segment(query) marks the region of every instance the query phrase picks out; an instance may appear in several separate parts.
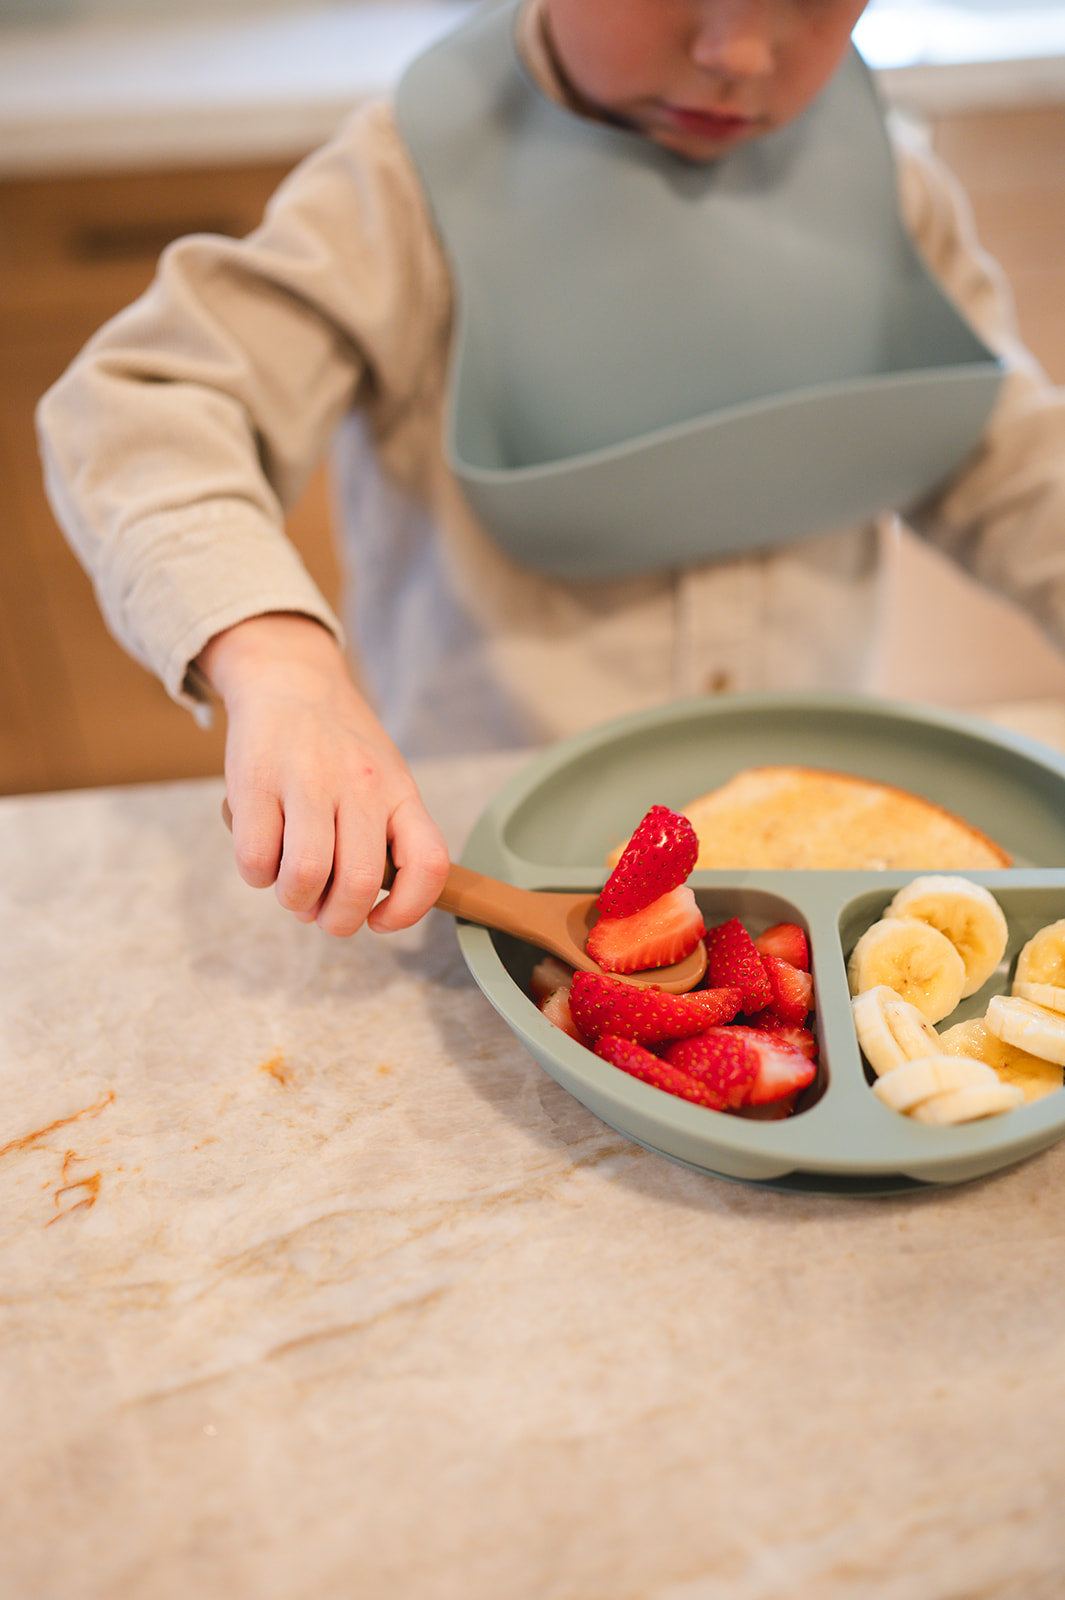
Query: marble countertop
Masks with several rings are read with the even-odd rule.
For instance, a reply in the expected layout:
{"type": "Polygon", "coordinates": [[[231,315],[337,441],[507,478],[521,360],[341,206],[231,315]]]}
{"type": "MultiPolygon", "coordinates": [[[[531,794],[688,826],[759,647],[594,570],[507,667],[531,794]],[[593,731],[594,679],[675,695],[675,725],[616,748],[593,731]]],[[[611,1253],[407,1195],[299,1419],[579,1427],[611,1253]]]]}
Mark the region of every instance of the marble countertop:
{"type": "MultiPolygon", "coordinates": [[[[1057,1596],[1064,1587],[1065,1145],[980,1183],[876,1201],[777,1194],[683,1169],[610,1131],[541,1071],[475,989],[443,913],[401,936],[334,942],[240,883],[219,816],[221,784],[208,781],[0,800],[0,1416],[0,1590],[5,1600],[378,1600],[854,1600],[858,1597],[1057,1596]]],[[[522,762],[511,755],[419,767],[422,790],[456,850],[484,801],[522,762]]],[[[1034,706],[1001,717],[1065,747],[1065,709],[1034,706]]]]}
{"type": "MultiPolygon", "coordinates": [[[[409,59],[468,10],[472,0],[276,0],[251,12],[229,6],[194,8],[188,17],[136,15],[126,6],[99,17],[53,15],[0,27],[0,170],[10,176],[134,166],[295,158],[326,140],[346,112],[363,97],[389,88],[409,59]]],[[[858,40],[891,100],[917,113],[1065,100],[1065,9],[1036,0],[1020,5],[967,10],[951,5],[878,0],[859,24],[858,40]]]]}

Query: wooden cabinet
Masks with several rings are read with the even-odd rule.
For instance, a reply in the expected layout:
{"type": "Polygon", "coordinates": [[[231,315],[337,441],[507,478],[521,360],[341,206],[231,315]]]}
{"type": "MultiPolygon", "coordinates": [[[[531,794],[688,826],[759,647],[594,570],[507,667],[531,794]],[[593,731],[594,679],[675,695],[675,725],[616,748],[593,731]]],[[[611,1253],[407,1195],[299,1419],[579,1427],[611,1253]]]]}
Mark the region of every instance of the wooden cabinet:
{"type": "MultiPolygon", "coordinates": [[[[0,182],[0,468],[4,489],[5,529],[0,544],[0,792],[18,792],[213,774],[221,771],[223,728],[203,732],[114,641],[104,627],[88,580],[55,525],[43,491],[33,420],[36,401],[97,327],[147,286],[162,248],[172,238],[201,229],[241,236],[255,226],[285,168],[258,166],[0,182]]],[[[319,475],[290,520],[290,531],[315,577],[333,599],[338,588],[324,477],[319,475]]]]}

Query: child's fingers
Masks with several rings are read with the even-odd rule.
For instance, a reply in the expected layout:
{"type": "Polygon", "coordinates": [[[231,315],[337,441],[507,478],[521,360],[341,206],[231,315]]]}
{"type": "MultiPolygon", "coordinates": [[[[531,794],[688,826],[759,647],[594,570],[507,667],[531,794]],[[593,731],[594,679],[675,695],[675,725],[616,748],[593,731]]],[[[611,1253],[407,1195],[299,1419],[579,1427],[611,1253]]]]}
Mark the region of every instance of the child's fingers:
{"type": "Polygon", "coordinates": [[[335,872],[336,822],[332,805],[291,796],[285,800],[283,846],[276,876],[275,896],[283,907],[306,920],[312,920],[328,895],[335,872]]]}
{"type": "Polygon", "coordinates": [[[391,814],[381,796],[350,788],[336,808],[325,793],[249,791],[236,785],[223,807],[223,817],[233,834],[235,858],[243,880],[255,887],[274,885],[278,902],[302,922],[316,922],[328,933],[345,938],[366,923],[382,934],[415,924],[436,901],[450,865],[445,842],[416,793],[406,792],[391,814]],[[388,893],[380,898],[390,842],[395,871],[388,893]]]}
{"type": "Polygon", "coordinates": [[[276,881],[282,857],[283,819],[279,803],[264,796],[253,796],[236,801],[232,811],[228,799],[224,805],[223,816],[233,835],[234,856],[240,877],[252,887],[265,888],[276,881]]]}
{"type": "Polygon", "coordinates": [[[389,932],[413,925],[432,907],[442,887],[450,863],[443,838],[417,798],[405,799],[386,823],[386,813],[373,821],[362,807],[351,803],[338,809],[331,876],[317,907],[316,919],[324,931],[344,938],[366,923],[377,932],[389,932]],[[386,897],[379,902],[388,853],[387,834],[391,835],[396,874],[386,897]]]}
{"type": "MultiPolygon", "coordinates": [[[[334,811],[331,806],[316,809],[289,803],[286,809],[285,843],[276,889],[280,903],[303,921],[316,921],[323,930],[337,937],[349,937],[365,923],[381,893],[387,858],[388,811],[353,792],[334,811]]],[[[416,873],[401,904],[400,917],[389,925],[399,928],[415,921],[432,903],[440,889],[434,882],[435,874],[431,861],[425,870],[425,890],[419,895],[416,873]]],[[[435,827],[428,823],[427,833],[430,849],[436,848],[435,827]]]]}
{"type": "Polygon", "coordinates": [[[396,876],[387,896],[376,905],[367,917],[368,924],[375,932],[384,933],[413,925],[432,907],[442,890],[450,863],[446,844],[439,830],[417,798],[402,804],[393,815],[391,849],[396,869],[396,876]]]}
{"type": "Polygon", "coordinates": [[[342,808],[336,816],[331,874],[318,903],[315,919],[324,931],[338,937],[348,937],[362,926],[380,893],[386,857],[384,818],[375,827],[363,816],[352,819],[351,810],[342,808]]]}
{"type": "Polygon", "coordinates": [[[368,827],[364,817],[342,812],[338,818],[333,874],[320,903],[316,919],[324,931],[339,937],[348,936],[367,922],[380,932],[412,924],[430,907],[439,890],[433,886],[432,868],[422,894],[414,884],[397,919],[380,921],[375,917],[374,908],[381,892],[387,856],[384,826],[379,830],[368,827]]]}

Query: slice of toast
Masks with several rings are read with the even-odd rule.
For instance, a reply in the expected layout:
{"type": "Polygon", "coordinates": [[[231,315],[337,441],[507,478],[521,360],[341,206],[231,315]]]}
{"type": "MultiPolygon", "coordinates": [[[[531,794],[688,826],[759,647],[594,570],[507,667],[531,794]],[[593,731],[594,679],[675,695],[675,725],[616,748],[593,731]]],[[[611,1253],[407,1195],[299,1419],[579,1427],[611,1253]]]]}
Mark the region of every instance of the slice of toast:
{"type": "Polygon", "coordinates": [[[888,784],[840,772],[789,765],[769,765],[740,770],[727,783],[681,807],[696,829],[700,847],[696,868],[769,870],[836,869],[965,870],[1006,868],[1013,858],[979,829],[931,800],[888,784]]]}

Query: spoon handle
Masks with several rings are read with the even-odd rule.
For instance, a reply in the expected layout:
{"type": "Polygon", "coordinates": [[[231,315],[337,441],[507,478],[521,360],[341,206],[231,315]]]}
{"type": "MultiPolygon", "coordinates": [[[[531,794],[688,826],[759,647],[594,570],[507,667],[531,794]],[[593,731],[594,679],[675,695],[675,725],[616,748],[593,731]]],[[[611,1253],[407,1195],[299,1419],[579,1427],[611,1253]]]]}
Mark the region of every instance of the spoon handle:
{"type": "MultiPolygon", "coordinates": [[[[582,935],[586,933],[594,897],[525,889],[485,875],[452,862],[442,890],[434,906],[458,918],[505,933],[552,953],[585,970],[600,971],[596,963],[584,952],[582,935]],[[571,929],[569,919],[576,912],[578,929],[571,929]]],[[[381,887],[387,890],[395,876],[395,865],[389,852],[381,887]]]]}
{"type": "Polygon", "coordinates": [[[589,970],[599,970],[568,931],[566,920],[573,907],[591,905],[593,897],[525,889],[489,877],[453,863],[436,905],[441,909],[465,920],[504,932],[531,944],[552,949],[573,964],[587,964],[589,970]]]}

